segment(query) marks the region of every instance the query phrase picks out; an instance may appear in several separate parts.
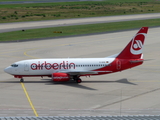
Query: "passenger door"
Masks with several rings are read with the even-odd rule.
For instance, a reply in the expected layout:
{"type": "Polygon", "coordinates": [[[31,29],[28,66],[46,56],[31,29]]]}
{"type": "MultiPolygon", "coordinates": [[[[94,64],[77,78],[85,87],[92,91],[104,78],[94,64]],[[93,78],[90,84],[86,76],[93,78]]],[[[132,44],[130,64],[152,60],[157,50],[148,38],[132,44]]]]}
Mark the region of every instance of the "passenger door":
{"type": "Polygon", "coordinates": [[[24,71],[29,71],[29,69],[28,62],[25,62],[24,65],[24,71]]]}
{"type": "Polygon", "coordinates": [[[116,61],[117,70],[120,70],[121,68],[121,61],[119,60],[116,61]]]}

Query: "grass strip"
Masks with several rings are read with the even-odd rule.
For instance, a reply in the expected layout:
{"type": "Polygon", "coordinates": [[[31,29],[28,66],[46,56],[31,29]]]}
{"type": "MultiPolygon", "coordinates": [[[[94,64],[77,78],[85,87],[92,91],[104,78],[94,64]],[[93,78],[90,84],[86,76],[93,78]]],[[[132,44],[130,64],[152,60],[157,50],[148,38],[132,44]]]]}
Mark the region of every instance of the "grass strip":
{"type": "Polygon", "coordinates": [[[151,27],[152,26],[160,26],[160,19],[152,19],[150,20],[146,20],[128,21],[123,22],[105,23],[94,24],[86,25],[81,25],[71,26],[57,27],[49,28],[33,29],[22,31],[14,31],[12,32],[0,33],[0,41],[12,41],[34,39],[41,38],[54,37],[67,36],[87,34],[93,33],[97,33],[113,31],[129,29],[139,28],[145,26],[151,27]],[[59,32],[63,32],[61,33],[54,33],[55,31],[59,32]]]}
{"type": "Polygon", "coordinates": [[[43,0],[0,0],[0,2],[11,2],[20,1],[27,2],[25,1],[29,2],[27,1],[33,1],[31,2],[36,1],[45,1],[43,0]]]}
{"type": "Polygon", "coordinates": [[[0,5],[0,23],[13,22],[27,21],[48,20],[62,19],[77,18],[92,17],[101,16],[122,15],[134,14],[155,13],[159,13],[160,11],[160,1],[150,0],[108,0],[104,1],[91,1],[71,2],[65,2],[45,3],[40,3],[20,4],[14,4],[0,5]]]}
{"type": "MultiPolygon", "coordinates": [[[[113,3],[126,2],[131,2],[129,3],[134,2],[152,2],[155,0],[102,0],[105,1],[113,3]]],[[[22,1],[27,2],[25,1],[29,2],[28,1],[34,2],[32,1],[45,1],[43,0],[0,0],[0,2],[9,2],[22,1]]],[[[54,3],[54,1],[52,2],[48,2],[50,3],[54,3]]],[[[68,2],[66,1],[66,3],[70,3],[68,2]]],[[[91,2],[93,1],[88,1],[91,2]]],[[[60,3],[62,2],[57,2],[60,3]]],[[[76,0],[75,2],[77,2],[76,0]]],[[[98,1],[99,0],[97,0],[97,1],[98,1]]]]}

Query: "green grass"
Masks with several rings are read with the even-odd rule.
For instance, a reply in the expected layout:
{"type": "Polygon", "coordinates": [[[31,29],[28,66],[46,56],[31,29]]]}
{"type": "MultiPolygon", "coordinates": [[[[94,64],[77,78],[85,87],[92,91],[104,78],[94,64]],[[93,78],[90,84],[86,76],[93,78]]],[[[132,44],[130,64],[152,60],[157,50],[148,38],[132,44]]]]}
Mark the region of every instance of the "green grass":
{"type": "Polygon", "coordinates": [[[160,12],[160,1],[150,0],[107,0],[105,1],[93,1],[73,2],[68,2],[50,3],[46,3],[26,4],[20,4],[4,5],[0,5],[0,23],[9,22],[32,21],[43,20],[45,20],[64,19],[75,18],[94,17],[101,16],[120,15],[135,14],[152,13],[156,13],[160,12]]]}
{"type": "Polygon", "coordinates": [[[150,26],[148,27],[155,26],[160,26],[160,19],[153,19],[151,20],[146,20],[128,21],[123,22],[107,23],[95,24],[87,25],[69,26],[61,27],[47,28],[39,29],[35,29],[23,31],[17,31],[4,33],[0,33],[0,41],[8,41],[23,40],[39,38],[55,37],[62,36],[80,35],[83,34],[98,33],[112,31],[121,30],[130,29],[139,28],[145,26],[150,26]],[[54,31],[62,31],[62,33],[54,33],[54,31]]]}
{"type": "MultiPolygon", "coordinates": [[[[109,2],[153,2],[154,0],[106,0],[106,1],[109,1],[109,2]]],[[[40,0],[0,0],[0,2],[6,2],[6,1],[40,1],[40,0]]],[[[98,1],[98,0],[97,0],[98,1]]],[[[105,0],[104,1],[105,1],[105,0]]]]}
{"type": "Polygon", "coordinates": [[[17,1],[40,1],[38,0],[0,0],[0,2],[5,2],[10,1],[8,2],[14,1],[12,2],[17,1]]]}
{"type": "Polygon", "coordinates": [[[106,1],[115,3],[122,2],[153,2],[157,0],[106,0],[106,1]]]}

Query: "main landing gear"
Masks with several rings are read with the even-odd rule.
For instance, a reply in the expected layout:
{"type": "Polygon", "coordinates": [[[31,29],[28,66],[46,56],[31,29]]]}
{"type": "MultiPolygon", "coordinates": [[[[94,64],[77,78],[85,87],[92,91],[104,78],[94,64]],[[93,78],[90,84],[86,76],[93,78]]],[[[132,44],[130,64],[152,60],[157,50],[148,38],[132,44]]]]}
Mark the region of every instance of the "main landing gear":
{"type": "Polygon", "coordinates": [[[20,82],[24,82],[24,79],[22,78],[21,77],[20,82]]]}
{"type": "Polygon", "coordinates": [[[79,77],[76,81],[77,83],[81,83],[82,81],[79,77]]]}
{"type": "Polygon", "coordinates": [[[75,83],[81,83],[82,81],[79,76],[73,76],[73,80],[77,82],[75,83]]]}

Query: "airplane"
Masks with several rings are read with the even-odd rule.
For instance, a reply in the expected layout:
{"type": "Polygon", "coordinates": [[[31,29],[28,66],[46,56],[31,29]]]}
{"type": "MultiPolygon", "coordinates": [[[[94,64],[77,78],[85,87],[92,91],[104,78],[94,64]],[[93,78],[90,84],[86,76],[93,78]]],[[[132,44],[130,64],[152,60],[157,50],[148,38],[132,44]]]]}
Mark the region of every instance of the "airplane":
{"type": "Polygon", "coordinates": [[[108,74],[125,70],[134,67],[138,66],[142,64],[144,60],[142,51],[145,39],[148,31],[148,27],[142,27],[123,50],[119,53],[108,57],[100,58],[76,58],[56,59],[36,59],[24,60],[13,63],[12,65],[4,69],[5,72],[12,75],[16,78],[20,78],[20,82],[24,82],[23,76],[24,77],[42,77],[46,76],[51,78],[53,82],[66,82],[72,80],[73,80],[78,83],[81,83],[82,81],[80,77],[82,76],[86,76],[99,75],[108,74]]]}

